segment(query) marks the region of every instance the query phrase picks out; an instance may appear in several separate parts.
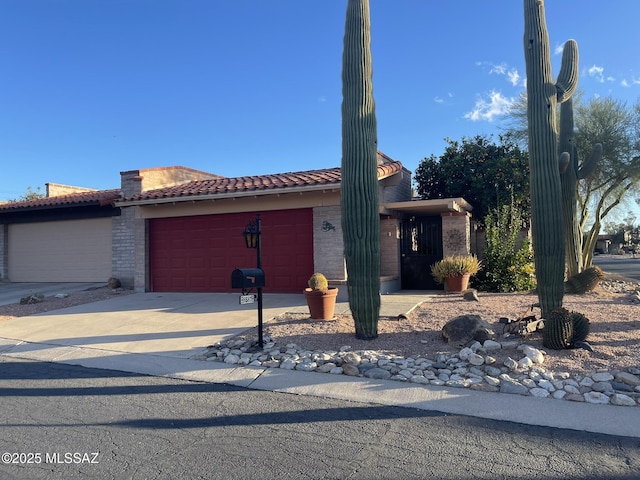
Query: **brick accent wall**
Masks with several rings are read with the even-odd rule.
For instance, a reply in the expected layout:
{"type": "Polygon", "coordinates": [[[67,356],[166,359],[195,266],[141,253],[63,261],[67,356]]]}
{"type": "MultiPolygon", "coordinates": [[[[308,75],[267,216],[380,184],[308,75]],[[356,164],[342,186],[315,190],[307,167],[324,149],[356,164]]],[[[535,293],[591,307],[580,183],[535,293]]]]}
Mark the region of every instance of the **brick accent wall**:
{"type": "MultiPolygon", "coordinates": [[[[145,292],[145,267],[144,258],[139,258],[138,250],[146,251],[146,246],[144,228],[145,220],[136,218],[137,207],[121,207],[121,215],[113,217],[112,240],[112,275],[120,280],[124,288],[131,288],[139,292],[145,292]],[[143,268],[142,283],[140,279],[139,268],[143,268]],[[142,266],[138,264],[142,259],[142,266]]],[[[121,189],[124,197],[132,196],[142,192],[142,178],[138,170],[121,172],[121,189]]]]}
{"type": "Polygon", "coordinates": [[[134,288],[135,266],[135,231],[134,227],[135,219],[135,208],[129,207],[121,208],[121,215],[112,218],[112,276],[119,279],[125,288],[134,288]]]}
{"type": "Polygon", "coordinates": [[[470,213],[466,212],[447,212],[441,213],[442,221],[443,256],[458,255],[471,255],[470,224],[470,213]]]}
{"type": "Polygon", "coordinates": [[[0,224],[0,281],[9,281],[8,276],[8,225],[4,224],[0,224]]]}
{"type": "Polygon", "coordinates": [[[346,266],[344,258],[344,253],[343,234],[341,224],[341,206],[316,207],[313,210],[313,232],[314,254],[314,270],[324,274],[329,280],[340,281],[346,280],[346,266]]]}
{"type": "Polygon", "coordinates": [[[381,248],[381,277],[398,277],[400,274],[400,253],[399,230],[399,220],[394,217],[381,218],[380,246],[381,248]]]}

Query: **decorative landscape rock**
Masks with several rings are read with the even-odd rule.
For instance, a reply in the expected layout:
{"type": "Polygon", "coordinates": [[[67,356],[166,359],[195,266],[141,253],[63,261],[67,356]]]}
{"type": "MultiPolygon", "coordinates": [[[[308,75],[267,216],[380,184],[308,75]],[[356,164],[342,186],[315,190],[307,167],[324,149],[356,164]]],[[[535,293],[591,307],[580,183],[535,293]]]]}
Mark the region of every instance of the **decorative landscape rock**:
{"type": "Polygon", "coordinates": [[[473,289],[468,289],[464,291],[463,292],[463,298],[468,301],[479,301],[479,296],[478,298],[477,290],[473,289]]]}
{"type": "Polygon", "coordinates": [[[478,315],[468,314],[470,315],[462,315],[451,319],[442,327],[442,335],[449,344],[463,346],[474,340],[480,342],[484,342],[492,337],[493,333],[491,326],[478,315]]]}
{"type": "Polygon", "coordinates": [[[508,348],[521,353],[524,357],[508,358],[503,365],[490,365],[496,361],[487,354],[486,343],[471,343],[454,355],[438,354],[436,358],[427,358],[416,355],[407,358],[369,350],[353,351],[351,347],[345,345],[337,351],[309,351],[292,344],[280,347],[270,337],[265,337],[265,348],[259,349],[255,340],[243,340],[233,339],[210,346],[205,353],[192,357],[199,360],[224,362],[231,368],[251,367],[274,368],[404,382],[420,385],[439,386],[512,394],[567,401],[606,404],[630,408],[640,406],[640,365],[624,371],[607,372],[603,371],[572,377],[568,372],[550,372],[531,359],[545,354],[541,351],[525,344],[519,346],[511,341],[496,342],[502,350],[508,348]]]}
{"type": "Polygon", "coordinates": [[[640,376],[627,372],[620,372],[615,375],[615,379],[619,382],[635,387],[640,386],[640,376]]]}
{"type": "Polygon", "coordinates": [[[30,294],[20,299],[20,303],[21,305],[34,304],[42,302],[45,298],[43,294],[30,294]]]}

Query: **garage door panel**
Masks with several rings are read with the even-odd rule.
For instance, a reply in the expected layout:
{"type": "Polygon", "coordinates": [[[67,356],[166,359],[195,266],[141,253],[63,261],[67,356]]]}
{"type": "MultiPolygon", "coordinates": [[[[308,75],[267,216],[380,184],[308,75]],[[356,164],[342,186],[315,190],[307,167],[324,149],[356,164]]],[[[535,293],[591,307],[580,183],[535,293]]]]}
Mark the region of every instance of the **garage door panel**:
{"type": "MultiPolygon", "coordinates": [[[[231,271],[236,268],[253,268],[256,264],[256,251],[245,247],[242,233],[247,223],[255,217],[251,214],[242,213],[178,218],[151,219],[149,225],[149,249],[151,289],[155,291],[165,291],[222,292],[233,291],[230,286],[231,271]],[[167,270],[167,258],[172,259],[167,270]]],[[[265,292],[298,292],[304,287],[309,276],[313,271],[313,237],[312,212],[309,208],[262,213],[262,257],[266,280],[265,292]]]]}
{"type": "Polygon", "coordinates": [[[9,226],[8,256],[9,260],[9,279],[14,282],[105,282],[111,275],[112,241],[112,218],[101,218],[99,219],[73,220],[54,222],[42,222],[23,224],[13,224],[9,226]]]}

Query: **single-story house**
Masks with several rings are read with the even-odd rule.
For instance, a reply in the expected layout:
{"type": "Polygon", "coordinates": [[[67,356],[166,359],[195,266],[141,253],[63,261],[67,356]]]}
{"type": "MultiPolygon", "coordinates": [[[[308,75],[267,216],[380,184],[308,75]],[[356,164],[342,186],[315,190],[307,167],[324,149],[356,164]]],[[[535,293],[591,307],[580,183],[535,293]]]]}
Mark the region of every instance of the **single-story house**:
{"type": "MultiPolygon", "coordinates": [[[[15,282],[101,282],[115,276],[125,286],[139,291],[174,292],[231,292],[230,273],[236,268],[256,267],[256,252],[245,247],[242,234],[246,225],[260,213],[262,229],[262,264],[265,274],[265,293],[301,292],[312,272],[323,272],[333,284],[346,283],[340,209],[340,168],[229,178],[184,167],[166,167],[122,172],[120,189],[97,191],[48,183],[46,198],[0,205],[0,280],[15,282]]],[[[400,163],[379,152],[378,161],[382,293],[404,289],[436,289],[428,267],[445,254],[469,254],[472,250],[470,207],[463,199],[411,200],[411,173],[400,163]]]]}

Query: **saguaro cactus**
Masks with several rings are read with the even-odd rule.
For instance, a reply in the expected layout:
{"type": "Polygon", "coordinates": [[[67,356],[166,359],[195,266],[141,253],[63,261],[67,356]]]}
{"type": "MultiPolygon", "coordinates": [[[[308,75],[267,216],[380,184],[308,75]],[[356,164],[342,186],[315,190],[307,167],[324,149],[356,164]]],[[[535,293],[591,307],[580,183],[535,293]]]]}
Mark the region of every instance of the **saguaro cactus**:
{"type": "Polygon", "coordinates": [[[347,282],[350,308],[354,319],[356,336],[363,339],[375,339],[378,335],[378,323],[380,307],[380,223],[378,207],[377,152],[377,132],[372,81],[372,63],[370,43],[370,13],[368,0],[348,0],[344,40],[342,79],[343,89],[342,116],[342,158],[341,203],[344,250],[348,278],[347,282]]]}
{"type": "Polygon", "coordinates": [[[552,310],[561,307],[564,293],[565,249],[559,164],[561,160],[558,156],[558,129],[555,116],[557,102],[562,103],[571,97],[577,86],[578,72],[578,56],[577,43],[571,39],[565,43],[560,73],[554,83],[552,76],[550,47],[543,0],[524,0],[524,14],[525,22],[524,45],[527,79],[527,108],[530,167],[530,182],[532,213],[532,234],[539,299],[543,316],[552,310]]]}
{"type": "Polygon", "coordinates": [[[561,105],[559,144],[559,153],[568,152],[570,156],[566,168],[561,168],[561,180],[563,204],[563,213],[566,243],[565,244],[567,271],[567,276],[570,278],[580,273],[584,267],[582,256],[582,235],[577,216],[577,195],[578,181],[587,178],[594,170],[602,155],[602,145],[598,143],[594,145],[590,157],[580,164],[577,148],[574,141],[574,128],[573,99],[571,98],[561,105]]]}

